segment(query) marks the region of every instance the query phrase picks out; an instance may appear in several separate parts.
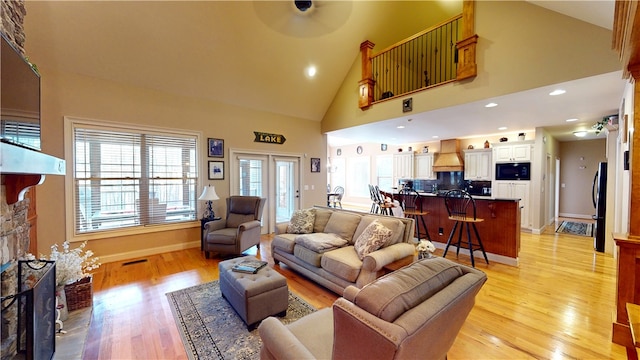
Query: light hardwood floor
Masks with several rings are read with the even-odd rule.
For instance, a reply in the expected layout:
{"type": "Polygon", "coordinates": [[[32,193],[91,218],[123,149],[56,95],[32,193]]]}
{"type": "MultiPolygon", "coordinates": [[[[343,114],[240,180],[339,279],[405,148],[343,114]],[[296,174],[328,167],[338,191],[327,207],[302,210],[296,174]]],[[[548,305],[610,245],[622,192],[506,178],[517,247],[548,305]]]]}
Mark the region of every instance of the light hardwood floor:
{"type": "MultiPolygon", "coordinates": [[[[611,328],[615,303],[616,263],[614,257],[594,252],[591,238],[568,235],[559,236],[551,227],[543,235],[523,233],[519,267],[476,261],[477,268],[487,273],[488,280],[476,298],[476,303],[448,355],[448,359],[626,359],[625,348],[611,342],[611,328]]],[[[142,261],[129,264],[122,262],[103,264],[94,277],[94,310],[84,354],[84,359],[187,359],[166,298],[165,293],[216,279],[218,258],[206,259],[197,248],[146,257],[142,261]]],[[[318,308],[330,306],[338,296],[284,267],[275,267],[286,276],[290,290],[318,308]]],[[[271,236],[264,236],[258,253],[253,247],[253,254],[262,255],[272,263],[268,249],[271,236]]],[[[457,261],[469,265],[469,258],[461,255],[457,261]]],[[[450,252],[448,259],[456,260],[455,255],[450,252]]]]}

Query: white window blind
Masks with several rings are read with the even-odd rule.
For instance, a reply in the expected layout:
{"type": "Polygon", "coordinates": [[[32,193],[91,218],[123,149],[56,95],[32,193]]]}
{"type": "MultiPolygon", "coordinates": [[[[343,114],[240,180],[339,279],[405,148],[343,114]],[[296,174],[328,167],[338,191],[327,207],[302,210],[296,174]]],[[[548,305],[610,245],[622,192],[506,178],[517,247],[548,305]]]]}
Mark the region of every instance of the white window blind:
{"type": "Polygon", "coordinates": [[[197,140],[196,136],[140,133],[127,129],[99,128],[86,126],[73,128],[74,154],[73,162],[74,166],[73,176],[75,215],[75,230],[77,234],[122,228],[194,220],[196,216],[196,205],[197,161],[196,156],[197,140]]]}

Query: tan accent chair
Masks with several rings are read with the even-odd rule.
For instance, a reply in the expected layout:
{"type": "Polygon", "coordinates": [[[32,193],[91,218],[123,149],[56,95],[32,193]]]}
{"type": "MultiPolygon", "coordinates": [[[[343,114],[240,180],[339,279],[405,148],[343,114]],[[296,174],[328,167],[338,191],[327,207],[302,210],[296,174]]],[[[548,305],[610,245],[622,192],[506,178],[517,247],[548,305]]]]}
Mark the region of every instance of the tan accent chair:
{"type": "Polygon", "coordinates": [[[488,277],[479,270],[438,257],[418,261],[380,278],[360,289],[350,286],[345,289],[343,297],[336,300],[331,308],[326,308],[306,316],[288,325],[284,325],[273,316],[263,320],[259,328],[259,333],[262,339],[261,359],[445,359],[447,354],[475,302],[475,297],[488,277]]]}
{"type": "Polygon", "coordinates": [[[252,246],[259,246],[261,230],[261,218],[266,199],[255,196],[231,196],[226,199],[227,207],[227,215],[225,219],[216,220],[205,223],[203,231],[203,249],[207,258],[209,258],[209,252],[215,252],[223,254],[240,254],[252,246]]]}

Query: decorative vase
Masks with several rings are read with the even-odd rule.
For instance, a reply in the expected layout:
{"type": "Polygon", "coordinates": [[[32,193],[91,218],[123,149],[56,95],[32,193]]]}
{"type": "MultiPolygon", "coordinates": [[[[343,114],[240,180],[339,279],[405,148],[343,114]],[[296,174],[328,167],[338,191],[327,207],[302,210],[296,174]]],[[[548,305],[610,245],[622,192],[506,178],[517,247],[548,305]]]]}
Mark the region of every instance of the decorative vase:
{"type": "Polygon", "coordinates": [[[422,153],[423,152],[424,153],[428,153],[429,151],[429,150],[428,146],[424,146],[423,149],[422,153]]]}
{"type": "Polygon", "coordinates": [[[489,148],[490,146],[490,144],[488,140],[486,140],[484,144],[484,148],[489,148]]]}
{"type": "Polygon", "coordinates": [[[57,286],[55,291],[56,299],[56,303],[57,319],[63,321],[67,320],[68,316],[68,310],[66,298],[64,285],[60,286],[57,286]]]}

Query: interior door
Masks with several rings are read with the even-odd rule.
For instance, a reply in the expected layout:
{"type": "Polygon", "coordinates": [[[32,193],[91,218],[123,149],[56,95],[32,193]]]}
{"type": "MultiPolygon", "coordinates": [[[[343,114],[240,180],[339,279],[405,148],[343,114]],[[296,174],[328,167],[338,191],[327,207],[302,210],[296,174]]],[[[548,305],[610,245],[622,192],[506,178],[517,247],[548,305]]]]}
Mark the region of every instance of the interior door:
{"type": "Polygon", "coordinates": [[[300,209],[300,192],[299,159],[295,157],[274,157],[274,173],[275,177],[274,181],[275,207],[275,222],[279,223],[288,221],[295,210],[300,209]]]}

